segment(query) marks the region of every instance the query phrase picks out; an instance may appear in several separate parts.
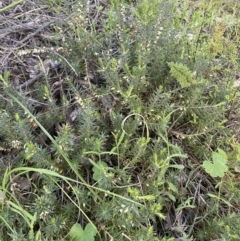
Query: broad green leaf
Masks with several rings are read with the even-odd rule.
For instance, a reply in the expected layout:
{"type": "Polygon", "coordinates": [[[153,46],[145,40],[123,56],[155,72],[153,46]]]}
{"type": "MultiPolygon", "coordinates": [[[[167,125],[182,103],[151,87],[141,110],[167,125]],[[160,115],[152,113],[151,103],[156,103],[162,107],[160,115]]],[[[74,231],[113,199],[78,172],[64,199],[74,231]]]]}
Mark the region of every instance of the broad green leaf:
{"type": "Polygon", "coordinates": [[[94,241],[94,238],[97,233],[97,231],[95,227],[90,223],[88,223],[85,228],[84,231],[83,237],[82,241],[94,241]]]}
{"type": "Polygon", "coordinates": [[[92,170],[93,170],[93,178],[95,181],[99,181],[102,177],[102,175],[106,173],[107,171],[108,166],[107,165],[105,162],[101,161],[100,160],[97,164],[96,162],[96,166],[95,164],[92,170]]]}
{"type": "Polygon", "coordinates": [[[72,241],[79,241],[81,239],[83,232],[83,230],[80,224],[79,223],[75,223],[72,227],[69,233],[69,237],[70,236],[72,241]]]}
{"type": "Polygon", "coordinates": [[[176,164],[172,164],[174,165],[169,165],[169,167],[170,167],[182,170],[183,168],[184,170],[184,165],[176,164]]]}
{"type": "Polygon", "coordinates": [[[95,227],[90,223],[87,224],[84,230],[82,228],[80,224],[77,223],[73,225],[69,233],[69,237],[70,236],[72,241],[94,241],[94,238],[97,233],[97,231],[95,227]]]}
{"type": "Polygon", "coordinates": [[[28,235],[28,240],[30,241],[34,241],[34,233],[33,229],[30,229],[28,235]]]}
{"type": "Polygon", "coordinates": [[[178,191],[175,185],[170,182],[167,182],[169,189],[176,193],[178,193],[178,191]]]}
{"type": "Polygon", "coordinates": [[[170,193],[168,192],[164,193],[174,202],[176,202],[176,198],[170,193]]]}
{"type": "Polygon", "coordinates": [[[213,177],[223,177],[225,172],[228,171],[228,168],[226,164],[227,162],[227,156],[225,152],[219,148],[218,147],[218,152],[213,152],[212,155],[212,161],[208,161],[208,160],[203,162],[203,166],[206,172],[210,174],[213,177]]]}

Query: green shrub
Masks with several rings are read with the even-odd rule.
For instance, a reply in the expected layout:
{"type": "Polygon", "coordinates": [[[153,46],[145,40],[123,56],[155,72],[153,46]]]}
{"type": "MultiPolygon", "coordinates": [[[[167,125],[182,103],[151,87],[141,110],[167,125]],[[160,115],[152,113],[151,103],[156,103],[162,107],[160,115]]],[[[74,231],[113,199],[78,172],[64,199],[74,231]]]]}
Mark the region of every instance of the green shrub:
{"type": "MultiPolygon", "coordinates": [[[[0,215],[1,240],[70,240],[79,241],[84,239],[93,240],[157,240],[210,240],[218,238],[225,240],[236,240],[239,236],[236,226],[237,215],[233,214],[239,201],[239,193],[236,182],[236,170],[239,160],[234,159],[238,153],[233,141],[234,131],[229,126],[230,116],[238,111],[239,95],[234,86],[234,72],[239,66],[237,58],[237,29],[234,24],[238,13],[233,14],[229,26],[223,15],[230,10],[220,1],[186,1],[182,4],[171,1],[161,0],[125,1],[115,0],[108,3],[102,2],[97,6],[84,1],[72,1],[74,10],[63,24],[59,23],[56,34],[64,34],[57,53],[64,76],[63,82],[57,82],[49,75],[39,83],[34,85],[38,94],[34,95],[34,91],[17,91],[12,84],[11,73],[1,76],[2,87],[1,92],[8,100],[1,105],[0,122],[0,136],[5,168],[0,169],[1,186],[4,198],[0,215]],[[227,191],[225,181],[229,177],[228,183],[236,193],[234,199],[227,191]],[[30,98],[45,104],[41,109],[31,103],[30,98]],[[221,167],[225,167],[221,172],[211,171],[213,166],[221,167]],[[53,87],[59,84],[61,88],[53,93],[53,87]],[[224,156],[224,163],[216,159],[224,156]],[[217,211],[218,217],[213,216],[217,211]]],[[[48,1],[55,12],[65,12],[63,1],[54,4],[48,1]]],[[[54,57],[54,51],[46,55],[46,59],[54,57]]]]}

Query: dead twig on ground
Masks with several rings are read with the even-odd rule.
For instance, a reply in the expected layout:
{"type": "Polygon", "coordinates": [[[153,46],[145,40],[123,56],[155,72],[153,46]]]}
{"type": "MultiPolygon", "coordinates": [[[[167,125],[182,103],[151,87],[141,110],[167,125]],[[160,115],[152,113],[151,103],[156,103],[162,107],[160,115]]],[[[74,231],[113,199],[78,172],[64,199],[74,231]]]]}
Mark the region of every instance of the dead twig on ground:
{"type": "Polygon", "coordinates": [[[21,3],[25,1],[26,0],[20,0],[16,2],[14,2],[12,3],[1,9],[0,8],[0,13],[1,13],[10,9],[11,8],[12,8],[21,3]]]}
{"type": "MultiPolygon", "coordinates": [[[[32,85],[38,80],[45,75],[45,72],[40,72],[40,73],[33,78],[32,78],[28,80],[22,84],[16,87],[16,89],[21,89],[26,88],[32,85]]],[[[51,69],[53,69],[59,67],[61,63],[57,62],[58,63],[50,63],[52,64],[47,67],[51,67],[51,69]]]]}
{"type": "Polygon", "coordinates": [[[4,29],[0,29],[0,38],[3,38],[10,34],[14,32],[27,31],[28,31],[38,28],[35,32],[30,34],[22,40],[19,42],[24,42],[38,33],[51,24],[55,22],[55,20],[53,20],[46,23],[39,27],[37,25],[35,22],[31,22],[19,25],[11,26],[4,29]]]}
{"type": "Polygon", "coordinates": [[[19,46],[31,38],[37,34],[45,28],[49,26],[50,25],[56,21],[54,20],[51,21],[44,24],[40,27],[34,32],[28,35],[16,44],[15,46],[19,46]]]}
{"type": "Polygon", "coordinates": [[[44,74],[46,73],[42,72],[40,73],[33,78],[32,78],[28,80],[22,84],[16,87],[16,89],[20,89],[28,87],[32,85],[39,79],[44,76],[44,74]]]}

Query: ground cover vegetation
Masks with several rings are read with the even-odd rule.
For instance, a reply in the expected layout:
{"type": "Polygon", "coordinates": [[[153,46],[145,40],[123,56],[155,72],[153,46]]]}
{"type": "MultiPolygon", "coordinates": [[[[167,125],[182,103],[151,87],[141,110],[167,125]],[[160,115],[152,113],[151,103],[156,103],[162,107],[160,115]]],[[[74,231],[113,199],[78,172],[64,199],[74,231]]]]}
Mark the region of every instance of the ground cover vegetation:
{"type": "Polygon", "coordinates": [[[240,10],[238,1],[206,0],[181,0],[177,1],[165,0],[106,0],[82,1],[73,0],[15,1],[7,0],[1,2],[0,57],[0,166],[0,241],[27,240],[44,241],[57,240],[90,241],[98,240],[135,241],[239,240],[240,168],[239,88],[240,84],[239,62],[240,10]]]}

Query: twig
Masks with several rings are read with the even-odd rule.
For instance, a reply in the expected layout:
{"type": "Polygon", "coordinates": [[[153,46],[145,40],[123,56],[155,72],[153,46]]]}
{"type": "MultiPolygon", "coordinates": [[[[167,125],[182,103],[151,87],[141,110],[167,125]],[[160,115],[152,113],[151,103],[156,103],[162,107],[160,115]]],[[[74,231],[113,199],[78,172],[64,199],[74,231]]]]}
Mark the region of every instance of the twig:
{"type": "Polygon", "coordinates": [[[18,31],[27,30],[31,30],[36,27],[33,26],[37,24],[33,22],[29,22],[27,23],[26,23],[18,25],[10,26],[6,28],[2,29],[0,29],[0,34],[7,34],[18,31]]]}
{"type": "Polygon", "coordinates": [[[22,44],[37,34],[45,28],[49,26],[51,24],[55,22],[55,20],[53,20],[44,24],[34,32],[28,35],[16,44],[16,46],[18,46],[22,44]]]}
{"type": "Polygon", "coordinates": [[[12,3],[3,8],[0,9],[0,13],[1,13],[9,9],[14,7],[19,4],[25,1],[26,0],[20,0],[16,2],[14,2],[12,3]]]}
{"type": "MultiPolygon", "coordinates": [[[[39,79],[45,75],[45,73],[43,72],[41,72],[33,78],[28,80],[22,84],[18,86],[16,86],[16,89],[20,89],[25,88],[32,85],[39,79]]],[[[57,64],[54,64],[50,67],[53,67],[50,69],[52,69],[56,68],[60,66],[60,65],[59,61],[57,64]]]]}
{"type": "MultiPolygon", "coordinates": [[[[0,37],[3,38],[10,34],[14,32],[18,32],[23,31],[32,30],[37,28],[38,27],[33,25],[37,25],[33,22],[29,22],[31,23],[22,24],[22,25],[11,26],[7,28],[3,29],[0,29],[0,37]]],[[[41,26],[34,32],[30,34],[20,41],[17,45],[20,45],[27,40],[37,34],[42,30],[47,27],[54,22],[56,21],[54,20],[51,21],[46,23],[41,26]]]]}
{"type": "Polygon", "coordinates": [[[34,84],[38,79],[44,76],[44,72],[39,73],[37,76],[36,76],[33,78],[28,80],[22,84],[16,87],[16,89],[21,89],[29,86],[34,84]]]}

